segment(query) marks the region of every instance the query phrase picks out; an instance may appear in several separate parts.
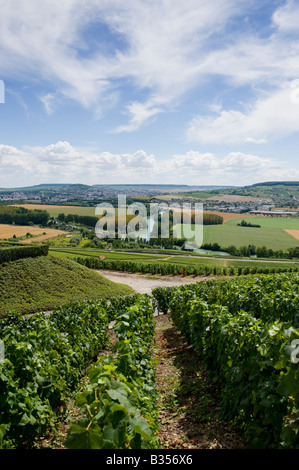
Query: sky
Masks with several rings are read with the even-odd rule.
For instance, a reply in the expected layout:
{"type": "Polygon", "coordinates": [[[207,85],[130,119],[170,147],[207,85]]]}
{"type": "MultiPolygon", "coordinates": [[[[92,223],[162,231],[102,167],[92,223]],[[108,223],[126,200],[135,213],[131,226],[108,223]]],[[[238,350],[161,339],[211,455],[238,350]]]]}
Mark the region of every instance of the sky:
{"type": "Polygon", "coordinates": [[[299,180],[299,0],[62,0],[0,0],[0,187],[8,188],[50,183],[115,184],[169,184],[242,186],[266,181],[299,180]]]}

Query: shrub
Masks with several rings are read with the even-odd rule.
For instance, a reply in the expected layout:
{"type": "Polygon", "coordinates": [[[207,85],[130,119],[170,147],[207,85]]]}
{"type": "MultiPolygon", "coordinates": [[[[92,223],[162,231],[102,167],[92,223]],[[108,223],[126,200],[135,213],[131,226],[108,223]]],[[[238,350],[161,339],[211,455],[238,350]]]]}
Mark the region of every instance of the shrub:
{"type": "Polygon", "coordinates": [[[48,245],[41,245],[39,246],[20,246],[4,248],[0,248],[0,264],[7,262],[13,261],[24,258],[36,257],[43,256],[47,256],[49,248],[48,245]]]}

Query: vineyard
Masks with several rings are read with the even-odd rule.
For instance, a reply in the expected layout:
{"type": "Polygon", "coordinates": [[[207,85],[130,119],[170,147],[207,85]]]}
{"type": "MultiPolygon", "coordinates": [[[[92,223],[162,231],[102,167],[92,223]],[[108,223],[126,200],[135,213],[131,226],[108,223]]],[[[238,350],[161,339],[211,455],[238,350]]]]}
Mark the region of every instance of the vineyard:
{"type": "Polygon", "coordinates": [[[174,323],[194,349],[199,352],[211,379],[218,387],[220,396],[223,416],[240,423],[252,445],[267,447],[299,448],[299,371],[298,367],[299,339],[299,313],[298,274],[288,275],[274,275],[254,276],[229,280],[209,281],[179,288],[156,288],[153,292],[157,308],[163,312],[169,311],[174,323]]]}
{"type": "Polygon", "coordinates": [[[161,262],[155,261],[155,263],[143,261],[144,259],[139,261],[106,259],[104,260],[92,256],[86,257],[78,256],[71,259],[89,268],[101,270],[102,269],[135,273],[169,275],[177,275],[182,274],[186,276],[208,276],[212,275],[217,276],[228,276],[256,274],[271,274],[289,272],[297,272],[299,267],[290,265],[276,266],[274,264],[266,266],[249,265],[241,266],[228,266],[200,264],[200,259],[197,264],[188,263],[188,259],[182,262],[181,257],[177,257],[171,262],[163,261],[161,262]]]}
{"type": "Polygon", "coordinates": [[[153,345],[155,337],[154,311],[168,315],[179,332],[199,355],[211,382],[217,388],[223,419],[240,426],[250,447],[283,448],[299,448],[299,375],[298,371],[299,351],[299,320],[298,273],[282,273],[277,274],[257,274],[226,279],[215,279],[177,287],[153,289],[152,296],[136,294],[105,299],[69,303],[54,310],[53,314],[40,313],[29,316],[11,313],[0,320],[1,339],[6,354],[0,363],[0,448],[29,448],[47,432],[56,429],[65,412],[70,396],[76,396],[76,404],[81,409],[80,416],[72,420],[63,447],[71,449],[162,449],[159,437],[159,414],[157,408],[156,365],[153,359],[153,345]],[[109,333],[113,324],[115,339],[112,345],[109,333]],[[83,377],[85,385],[78,390],[83,377]],[[108,349],[110,354],[101,354],[108,349]]]}
{"type": "MultiPolygon", "coordinates": [[[[130,305],[138,301],[135,295],[122,298],[112,298],[109,303],[104,299],[94,302],[75,302],[56,309],[51,316],[44,313],[24,317],[13,313],[0,320],[1,339],[5,349],[5,358],[0,363],[0,448],[30,447],[36,437],[44,434],[49,428],[54,429],[57,422],[64,412],[70,394],[77,386],[87,367],[107,345],[109,340],[108,331],[109,321],[122,316],[130,305]]],[[[134,309],[135,323],[142,316],[136,305],[134,309]]],[[[115,374],[111,369],[111,380],[115,374]]],[[[142,328],[146,331],[144,320],[142,328]]],[[[120,373],[120,381],[124,382],[120,373]]]]}

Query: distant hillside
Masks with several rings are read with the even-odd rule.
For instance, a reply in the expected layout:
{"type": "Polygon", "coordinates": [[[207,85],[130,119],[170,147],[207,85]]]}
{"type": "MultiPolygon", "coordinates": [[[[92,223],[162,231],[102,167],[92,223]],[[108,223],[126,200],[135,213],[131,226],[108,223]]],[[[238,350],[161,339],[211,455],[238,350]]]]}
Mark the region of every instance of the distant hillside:
{"type": "Polygon", "coordinates": [[[277,182],[270,182],[258,183],[251,185],[251,187],[264,186],[299,186],[299,180],[298,182],[294,181],[281,181],[277,182]]]}
{"type": "Polygon", "coordinates": [[[87,185],[81,184],[38,184],[40,185],[27,186],[23,187],[7,188],[0,188],[0,192],[13,192],[17,191],[28,192],[37,192],[41,191],[58,190],[64,190],[73,189],[71,190],[80,189],[86,189],[92,187],[87,185]]]}
{"type": "Polygon", "coordinates": [[[269,182],[259,183],[249,186],[244,187],[234,191],[231,193],[236,193],[245,195],[249,195],[254,197],[267,198],[277,201],[281,199],[285,201],[291,201],[295,197],[299,197],[299,182],[293,181],[279,181],[275,182],[269,182]]]}
{"type": "MultiPolygon", "coordinates": [[[[58,202],[61,203],[61,199],[76,204],[86,204],[90,199],[105,198],[105,200],[116,199],[118,194],[129,194],[133,197],[143,196],[154,197],[160,195],[172,197],[188,197],[202,199],[207,199],[219,195],[227,195],[248,196],[263,199],[267,199],[271,202],[280,202],[281,200],[288,205],[292,202],[292,198],[299,197],[299,182],[295,181],[268,181],[245,186],[229,186],[196,185],[154,184],[97,184],[93,185],[75,184],[42,184],[29,187],[4,189],[0,189],[1,195],[16,193],[20,192],[20,201],[22,198],[22,194],[41,198],[43,203],[52,198],[58,198],[58,202]],[[96,193],[100,190],[100,194],[96,193]]],[[[15,194],[15,198],[19,195],[15,194]]]]}
{"type": "Polygon", "coordinates": [[[95,299],[101,297],[108,298],[115,295],[124,295],[133,293],[132,289],[126,285],[113,283],[97,273],[68,259],[60,258],[49,255],[45,257],[23,259],[0,266],[0,316],[5,315],[6,312],[14,310],[24,313],[28,313],[52,309],[53,308],[73,300],[95,299]]]}

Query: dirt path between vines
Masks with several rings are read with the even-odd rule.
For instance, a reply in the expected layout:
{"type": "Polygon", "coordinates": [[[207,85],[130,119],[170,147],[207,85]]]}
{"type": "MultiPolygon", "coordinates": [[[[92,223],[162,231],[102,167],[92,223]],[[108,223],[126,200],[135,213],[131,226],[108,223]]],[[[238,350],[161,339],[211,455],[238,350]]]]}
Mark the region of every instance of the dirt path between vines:
{"type": "Polygon", "coordinates": [[[126,284],[133,288],[137,292],[143,294],[147,294],[151,295],[152,288],[160,287],[179,286],[183,284],[190,284],[214,278],[211,276],[207,277],[201,276],[193,277],[195,276],[164,276],[122,272],[106,270],[95,270],[99,273],[108,279],[114,282],[119,283],[126,284]]]}
{"type": "Polygon", "coordinates": [[[160,416],[159,423],[160,427],[159,438],[164,449],[247,449],[241,431],[234,428],[220,418],[219,396],[215,389],[208,380],[199,355],[185,342],[182,336],[174,326],[169,315],[161,315],[155,318],[156,323],[155,346],[155,356],[158,362],[156,368],[156,382],[159,395],[158,404],[158,411],[160,416]]]}

